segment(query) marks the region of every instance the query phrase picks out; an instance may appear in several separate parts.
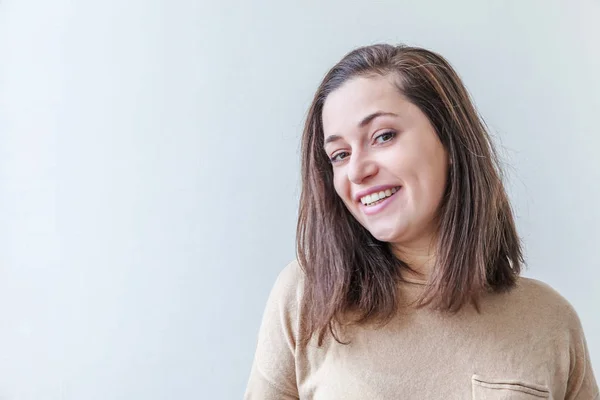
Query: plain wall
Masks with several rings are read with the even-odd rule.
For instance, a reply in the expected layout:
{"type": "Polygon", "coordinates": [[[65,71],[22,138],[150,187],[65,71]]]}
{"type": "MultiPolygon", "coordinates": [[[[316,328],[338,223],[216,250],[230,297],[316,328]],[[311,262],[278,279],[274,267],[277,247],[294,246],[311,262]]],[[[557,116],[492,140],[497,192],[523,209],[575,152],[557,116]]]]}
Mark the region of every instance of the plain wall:
{"type": "Polygon", "coordinates": [[[600,232],[600,175],[598,117],[600,109],[600,3],[596,1],[433,1],[206,2],[195,0],[66,1],[4,0],[0,1],[0,399],[241,399],[255,349],[257,332],[267,296],[278,272],[293,258],[299,184],[299,139],[305,114],[318,83],[329,67],[354,47],[383,41],[423,46],[441,53],[458,69],[494,136],[506,166],[508,185],[529,267],[524,275],[547,281],[572,303],[582,319],[595,369],[600,373],[600,266],[598,255],[600,232]]]}

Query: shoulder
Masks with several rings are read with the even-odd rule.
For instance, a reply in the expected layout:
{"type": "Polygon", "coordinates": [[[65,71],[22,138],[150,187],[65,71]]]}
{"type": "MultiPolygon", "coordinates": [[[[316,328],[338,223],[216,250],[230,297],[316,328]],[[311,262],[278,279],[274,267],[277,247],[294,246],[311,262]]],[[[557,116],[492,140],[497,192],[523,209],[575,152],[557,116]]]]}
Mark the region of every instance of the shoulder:
{"type": "Polygon", "coordinates": [[[544,332],[544,334],[536,336],[536,340],[541,341],[546,345],[551,342],[557,348],[565,349],[571,347],[575,341],[581,341],[584,337],[582,325],[579,317],[572,304],[554,288],[546,283],[532,278],[522,277],[517,278],[516,285],[507,292],[493,294],[482,302],[482,312],[486,322],[498,326],[502,326],[517,335],[525,334],[531,336],[533,332],[544,332]]]}
{"type": "Polygon", "coordinates": [[[270,293],[263,316],[258,338],[254,362],[248,385],[246,397],[266,399],[298,398],[295,371],[295,357],[298,340],[299,325],[298,320],[298,307],[303,285],[303,273],[297,261],[293,261],[280,271],[270,293]]]}
{"type": "Polygon", "coordinates": [[[524,314],[535,314],[545,319],[554,325],[560,325],[566,328],[574,328],[579,329],[580,325],[580,321],[576,311],[571,303],[553,287],[546,283],[536,279],[521,276],[517,280],[516,286],[511,293],[514,298],[514,304],[519,307],[529,311],[524,314]]]}
{"type": "Polygon", "coordinates": [[[598,393],[598,388],[594,378],[585,337],[580,319],[572,304],[555,289],[548,284],[535,279],[524,277],[519,277],[514,288],[510,291],[497,296],[490,304],[496,313],[493,318],[500,317],[501,322],[510,328],[519,341],[514,343],[525,343],[531,355],[543,353],[548,365],[555,363],[557,373],[555,377],[563,379],[567,398],[591,398],[598,393]]]}
{"type": "Polygon", "coordinates": [[[555,289],[550,285],[542,281],[536,279],[520,276],[517,280],[515,290],[522,298],[539,306],[547,307],[551,307],[555,310],[558,308],[563,310],[565,312],[572,312],[573,308],[569,301],[555,289]]]}
{"type": "Polygon", "coordinates": [[[296,286],[304,281],[304,273],[300,265],[297,260],[294,260],[289,263],[279,272],[276,283],[285,287],[289,287],[296,286]]]}
{"type": "Polygon", "coordinates": [[[299,306],[302,298],[304,286],[304,273],[296,259],[287,264],[278,274],[272,287],[267,304],[267,308],[266,312],[278,318],[285,316],[297,318],[299,306]]]}
{"type": "Polygon", "coordinates": [[[304,273],[297,260],[293,260],[280,271],[273,286],[271,296],[283,300],[293,301],[294,299],[298,300],[302,293],[304,282],[304,273]]]}

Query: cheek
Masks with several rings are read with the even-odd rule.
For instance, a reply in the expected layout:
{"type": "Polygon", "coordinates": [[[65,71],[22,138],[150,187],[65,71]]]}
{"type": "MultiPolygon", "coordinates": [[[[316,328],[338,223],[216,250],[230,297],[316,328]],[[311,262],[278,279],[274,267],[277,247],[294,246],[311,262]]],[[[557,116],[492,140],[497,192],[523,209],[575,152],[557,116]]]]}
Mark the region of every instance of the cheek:
{"type": "Polygon", "coordinates": [[[345,201],[346,199],[346,194],[347,188],[346,190],[347,185],[344,184],[344,180],[338,175],[334,174],[333,181],[335,191],[340,198],[345,201]]]}
{"type": "Polygon", "coordinates": [[[445,191],[445,189],[447,182],[449,170],[448,157],[445,152],[438,158],[440,161],[435,172],[434,180],[435,178],[434,186],[436,190],[436,193],[441,194],[445,191]]]}
{"type": "Polygon", "coordinates": [[[433,209],[430,211],[435,212],[439,207],[443,196],[445,192],[447,181],[447,176],[448,170],[445,164],[441,163],[436,166],[436,168],[429,174],[429,180],[427,183],[427,193],[430,200],[429,206],[433,209]]]}
{"type": "Polygon", "coordinates": [[[348,210],[353,214],[355,214],[354,210],[352,209],[354,204],[353,200],[351,198],[350,189],[350,185],[347,179],[345,179],[342,177],[334,177],[334,189],[337,195],[342,201],[345,205],[348,210]]]}
{"type": "Polygon", "coordinates": [[[437,154],[427,159],[436,161],[425,162],[424,159],[414,160],[414,162],[407,171],[407,183],[412,191],[413,201],[421,207],[428,210],[437,207],[445,191],[447,176],[447,168],[445,164],[446,157],[442,155],[437,154]]]}

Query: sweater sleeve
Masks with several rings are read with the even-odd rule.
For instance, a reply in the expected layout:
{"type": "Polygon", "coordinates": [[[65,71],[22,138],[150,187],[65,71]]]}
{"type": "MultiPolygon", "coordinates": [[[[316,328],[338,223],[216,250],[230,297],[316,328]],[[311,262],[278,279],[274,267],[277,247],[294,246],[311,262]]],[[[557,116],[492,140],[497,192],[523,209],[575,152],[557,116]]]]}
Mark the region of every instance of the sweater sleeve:
{"type": "Polygon", "coordinates": [[[572,310],[572,318],[570,340],[570,369],[565,400],[572,400],[599,399],[599,389],[595,378],[587,345],[580,319],[574,310],[572,310]]]}
{"type": "Polygon", "coordinates": [[[257,347],[244,398],[248,400],[286,400],[299,399],[296,377],[296,366],[295,357],[298,332],[298,308],[302,285],[301,278],[302,272],[297,262],[292,262],[280,273],[270,293],[265,309],[258,337],[257,347]]]}

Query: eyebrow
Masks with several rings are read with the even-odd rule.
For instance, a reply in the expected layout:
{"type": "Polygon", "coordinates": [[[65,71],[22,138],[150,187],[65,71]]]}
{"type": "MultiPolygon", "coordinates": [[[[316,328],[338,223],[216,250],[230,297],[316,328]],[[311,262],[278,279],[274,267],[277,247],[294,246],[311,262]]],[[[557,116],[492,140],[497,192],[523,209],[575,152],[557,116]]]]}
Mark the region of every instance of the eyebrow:
{"type": "MultiPolygon", "coordinates": [[[[393,116],[397,117],[398,115],[394,113],[390,112],[384,112],[380,111],[368,115],[364,118],[362,120],[358,125],[359,128],[363,128],[375,119],[382,116],[393,116]]],[[[324,146],[332,142],[342,139],[340,135],[335,134],[327,137],[324,142],[324,146]]]]}

